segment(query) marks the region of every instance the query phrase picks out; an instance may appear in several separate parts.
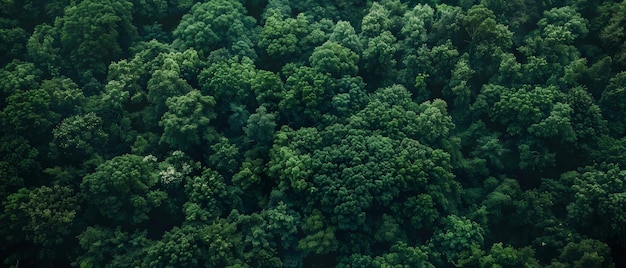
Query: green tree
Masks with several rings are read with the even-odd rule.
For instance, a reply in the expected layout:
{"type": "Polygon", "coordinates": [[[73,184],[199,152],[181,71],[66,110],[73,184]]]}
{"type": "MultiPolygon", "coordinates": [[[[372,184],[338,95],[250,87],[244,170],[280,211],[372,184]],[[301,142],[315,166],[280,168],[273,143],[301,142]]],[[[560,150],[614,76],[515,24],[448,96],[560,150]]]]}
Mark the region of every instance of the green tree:
{"type": "Polygon", "coordinates": [[[358,54],[362,52],[363,45],[353,26],[349,22],[345,21],[338,21],[333,28],[329,36],[329,41],[337,43],[344,47],[349,49],[358,54]]]}
{"type": "Polygon", "coordinates": [[[481,248],[484,242],[485,232],[482,227],[475,222],[465,218],[452,215],[442,219],[442,227],[434,233],[429,243],[430,250],[440,253],[443,263],[454,264],[466,261],[471,258],[475,250],[481,248]]]}
{"type": "Polygon", "coordinates": [[[276,111],[278,107],[277,106],[282,96],[282,92],[284,91],[284,84],[279,75],[275,73],[268,71],[262,70],[258,70],[257,75],[253,79],[251,83],[251,88],[253,91],[256,98],[258,104],[267,107],[268,111],[276,111]]]}
{"type": "MultiPolygon", "coordinates": [[[[404,19],[404,15],[409,11],[409,4],[404,1],[396,0],[383,0],[379,3],[384,6],[387,11],[389,12],[390,16],[389,18],[391,23],[389,31],[396,35],[398,34],[405,23],[404,19]]],[[[414,4],[410,6],[415,6],[414,4]]]]}
{"type": "Polygon", "coordinates": [[[254,142],[260,146],[264,145],[267,146],[271,145],[273,143],[275,130],[277,125],[276,122],[276,113],[268,113],[267,109],[263,106],[261,106],[256,109],[256,112],[249,117],[244,131],[246,135],[246,139],[251,142],[254,142]]]}
{"type": "Polygon", "coordinates": [[[516,145],[520,156],[519,167],[523,169],[538,170],[554,165],[556,153],[567,147],[572,146],[577,139],[572,122],[573,108],[566,102],[565,95],[554,86],[546,87],[535,87],[524,86],[517,90],[508,89],[500,93],[499,99],[491,106],[490,117],[504,126],[507,133],[518,138],[516,145]]]}
{"type": "Polygon", "coordinates": [[[462,24],[470,39],[470,41],[473,45],[477,45],[483,42],[487,42],[500,47],[507,48],[511,45],[511,40],[512,34],[505,25],[499,24],[496,22],[496,18],[493,11],[482,5],[475,5],[468,10],[466,15],[463,19],[462,24]]]}
{"type": "Polygon", "coordinates": [[[311,215],[303,219],[303,222],[301,227],[304,237],[298,241],[297,247],[301,250],[308,252],[314,255],[321,255],[330,253],[336,251],[338,248],[338,241],[335,236],[335,227],[329,226],[325,226],[325,218],[319,210],[314,210],[311,215]]]}
{"type": "Polygon", "coordinates": [[[166,143],[175,148],[183,150],[190,150],[196,146],[215,140],[216,136],[216,132],[210,124],[211,120],[217,117],[212,108],[216,105],[213,96],[204,96],[197,90],[193,90],[182,96],[172,97],[167,99],[166,104],[169,110],[164,114],[159,123],[164,129],[160,142],[166,143]]]}
{"type": "Polygon", "coordinates": [[[383,32],[390,31],[392,26],[392,22],[390,18],[390,13],[385,6],[378,3],[379,2],[374,2],[370,8],[369,13],[364,16],[361,25],[361,35],[366,38],[373,38],[382,34],[383,32]]]}
{"type": "Polygon", "coordinates": [[[354,23],[361,19],[367,7],[370,3],[364,1],[354,0],[340,0],[336,1],[332,0],[302,0],[304,1],[290,2],[293,9],[303,12],[317,20],[322,19],[329,19],[335,21],[340,20],[349,21],[354,23]]]}
{"type": "Polygon", "coordinates": [[[285,91],[282,95],[282,99],[278,105],[281,117],[281,120],[285,120],[295,126],[309,125],[320,120],[324,112],[330,109],[330,101],[334,95],[334,88],[333,81],[329,74],[322,73],[310,67],[302,66],[297,67],[287,74],[287,80],[285,86],[285,91]]]}
{"type": "Polygon", "coordinates": [[[194,1],[184,0],[132,0],[133,6],[133,16],[137,18],[143,22],[149,20],[165,20],[177,16],[181,15],[190,9],[194,3],[194,1]]]}
{"type": "Polygon", "coordinates": [[[221,216],[228,210],[229,204],[233,197],[229,196],[229,191],[222,175],[210,169],[205,169],[200,176],[195,176],[186,180],[185,189],[188,201],[183,205],[186,216],[186,222],[189,223],[195,222],[200,223],[212,222],[221,216]]]}
{"type": "Polygon", "coordinates": [[[580,15],[574,8],[567,6],[566,7],[554,8],[543,13],[543,18],[537,22],[537,29],[532,33],[526,36],[524,45],[517,49],[527,57],[527,62],[526,71],[530,74],[523,77],[529,83],[546,83],[558,85],[558,78],[563,75],[563,69],[564,67],[580,58],[580,52],[573,45],[575,41],[585,36],[588,32],[587,20],[580,15]]]}
{"type": "Polygon", "coordinates": [[[516,249],[510,246],[504,246],[503,243],[494,243],[486,256],[481,257],[480,262],[481,267],[542,267],[538,261],[534,258],[534,250],[529,247],[518,249],[516,249]]]}
{"type": "Polygon", "coordinates": [[[592,239],[584,239],[577,243],[571,242],[566,245],[558,259],[559,260],[553,260],[549,267],[605,267],[615,267],[615,264],[612,263],[611,250],[606,244],[600,241],[592,239]]]}
{"type": "MultiPolygon", "coordinates": [[[[19,135],[10,134],[8,135],[3,135],[0,139],[0,161],[1,161],[11,166],[11,169],[15,171],[20,177],[27,178],[39,173],[41,166],[38,159],[39,154],[39,150],[31,145],[30,141],[24,137],[19,135]]],[[[33,185],[36,185],[39,181],[33,180],[33,185]]]]}
{"type": "Polygon", "coordinates": [[[270,186],[271,182],[264,179],[266,176],[264,172],[265,166],[268,159],[268,153],[274,141],[276,129],[277,114],[267,112],[264,106],[260,106],[248,119],[247,125],[244,128],[246,144],[249,149],[244,153],[245,158],[239,171],[233,178],[233,183],[238,183],[242,189],[254,190],[256,197],[262,199],[265,194],[260,189],[270,186]]]}
{"type": "Polygon", "coordinates": [[[157,188],[158,179],[158,175],[155,170],[156,164],[152,158],[126,154],[115,157],[99,165],[94,172],[84,177],[80,187],[88,203],[103,216],[114,221],[120,225],[137,224],[148,220],[148,214],[153,208],[157,207],[167,198],[167,194],[157,188]]]}
{"type": "Polygon", "coordinates": [[[59,123],[52,131],[53,135],[53,139],[51,143],[51,147],[59,151],[63,156],[76,161],[80,161],[93,155],[92,154],[97,153],[103,144],[105,144],[109,135],[102,130],[102,119],[93,113],[68,117],[59,123]]]}
{"type": "Polygon", "coordinates": [[[490,164],[491,170],[504,169],[504,163],[507,163],[506,159],[510,150],[506,148],[502,141],[499,138],[500,135],[495,133],[490,133],[489,135],[485,135],[478,138],[476,146],[476,148],[469,154],[486,160],[490,164]]]}
{"type": "Polygon", "coordinates": [[[182,50],[188,48],[193,48],[199,51],[201,55],[206,56],[215,49],[223,47],[230,49],[236,48],[238,42],[242,42],[250,48],[255,40],[253,27],[255,23],[255,19],[246,15],[246,10],[240,1],[214,0],[201,3],[197,3],[193,6],[188,14],[184,15],[181,21],[177,27],[173,32],[175,39],[173,43],[174,47],[182,50]]]}
{"type": "Polygon", "coordinates": [[[3,183],[0,186],[0,200],[5,200],[7,196],[18,191],[20,188],[24,187],[24,180],[18,174],[17,169],[7,162],[2,160],[0,163],[0,175],[3,179],[3,183]]]}
{"type": "MultiPolygon", "coordinates": [[[[15,6],[15,12],[12,17],[17,17],[20,21],[30,29],[32,26],[42,23],[48,23],[53,22],[55,18],[63,15],[64,8],[70,4],[70,1],[66,0],[43,1],[41,0],[26,0],[15,6]]],[[[13,2],[12,0],[7,2],[13,2]]]]}
{"type": "Polygon", "coordinates": [[[253,213],[245,215],[239,214],[238,210],[233,210],[228,217],[228,220],[236,225],[237,231],[242,237],[242,242],[238,250],[242,251],[241,261],[251,267],[284,267],[281,259],[284,255],[278,253],[281,249],[281,244],[291,244],[290,240],[294,240],[291,236],[295,229],[297,222],[293,222],[294,218],[293,212],[289,211],[284,205],[279,204],[275,206],[259,213],[253,213]]]}
{"type": "Polygon", "coordinates": [[[444,4],[438,4],[434,5],[430,5],[435,7],[435,15],[430,34],[429,35],[429,45],[434,46],[441,45],[449,40],[457,47],[462,47],[461,42],[465,41],[461,39],[463,35],[462,28],[464,14],[463,9],[459,6],[455,6],[444,4]]]}
{"type": "Polygon", "coordinates": [[[456,64],[452,72],[452,76],[447,87],[444,88],[443,93],[454,105],[453,106],[455,111],[454,114],[458,116],[457,121],[463,120],[463,117],[469,115],[465,112],[468,108],[476,93],[473,89],[472,84],[470,81],[476,72],[470,65],[468,55],[464,54],[456,64]]]}
{"type": "Polygon", "coordinates": [[[286,249],[292,249],[296,242],[297,237],[297,233],[302,226],[300,212],[296,211],[295,208],[281,200],[274,205],[271,205],[269,210],[266,211],[267,223],[268,221],[267,228],[269,229],[269,233],[274,235],[275,238],[279,238],[280,243],[276,243],[286,249]]]}
{"type": "Polygon", "coordinates": [[[405,83],[408,88],[412,88],[424,85],[429,93],[438,95],[440,90],[450,83],[452,74],[451,70],[455,70],[455,66],[459,59],[460,53],[450,40],[440,41],[441,44],[429,48],[427,44],[423,44],[414,50],[409,50],[408,54],[401,60],[404,67],[405,83]],[[421,83],[415,83],[419,81],[421,83]]]}
{"type": "Polygon", "coordinates": [[[597,143],[598,149],[591,152],[590,158],[594,160],[599,163],[606,163],[619,164],[626,160],[626,154],[624,154],[626,147],[626,138],[617,139],[607,136],[598,137],[597,143]]]}
{"type": "Polygon", "coordinates": [[[511,61],[510,55],[506,53],[511,49],[513,41],[513,32],[509,31],[507,26],[497,22],[494,13],[483,5],[475,5],[469,9],[461,22],[466,33],[467,42],[469,42],[468,60],[467,64],[474,70],[470,86],[474,84],[481,85],[492,79],[493,76],[501,71],[503,61],[511,61]]]}
{"type": "Polygon", "coordinates": [[[353,76],[357,74],[358,70],[358,66],[359,56],[354,52],[348,48],[344,47],[337,43],[326,41],[323,45],[316,48],[309,59],[311,66],[322,73],[330,73],[335,79],[345,75],[353,76]]]}
{"type": "Polygon", "coordinates": [[[131,233],[125,232],[119,227],[114,229],[98,226],[89,226],[77,237],[80,245],[80,252],[77,258],[73,264],[82,267],[126,267],[129,265],[136,266],[140,266],[145,255],[152,242],[146,238],[146,231],[140,231],[131,233]]]}
{"type": "Polygon", "coordinates": [[[626,126],[620,118],[626,115],[626,105],[619,101],[626,93],[626,72],[620,72],[611,79],[609,84],[602,93],[602,95],[598,102],[604,116],[609,122],[608,126],[614,136],[620,136],[626,132],[626,126]]]}
{"type": "Polygon", "coordinates": [[[166,100],[171,97],[175,97],[183,95],[193,90],[193,89],[185,80],[181,78],[181,68],[175,60],[171,58],[165,58],[161,69],[155,70],[147,84],[147,98],[153,107],[154,111],[154,118],[156,119],[161,118],[166,111],[167,111],[166,100]]]}
{"type": "Polygon", "coordinates": [[[38,64],[40,68],[47,70],[50,74],[55,75],[59,74],[62,66],[63,66],[63,60],[60,54],[61,49],[59,28],[46,24],[42,24],[36,26],[26,45],[28,59],[38,64]]]}
{"type": "MultiPolygon", "coordinates": [[[[215,109],[217,113],[219,124],[224,126],[228,123],[237,123],[237,119],[238,113],[247,113],[256,107],[256,100],[254,92],[252,89],[254,80],[257,75],[257,70],[252,60],[247,57],[232,57],[232,58],[215,63],[202,70],[198,77],[201,87],[202,94],[215,97],[216,106],[215,109]]],[[[247,118],[241,118],[240,125],[234,124],[229,124],[231,131],[240,134],[240,131],[247,118]]]]}
{"type": "Polygon", "coordinates": [[[367,43],[362,54],[363,70],[366,82],[371,83],[374,88],[379,87],[390,86],[396,74],[396,64],[397,40],[395,36],[390,31],[383,31],[378,35],[367,39],[367,43]]]}
{"type": "Polygon", "coordinates": [[[601,4],[597,11],[598,16],[589,18],[592,24],[591,32],[598,35],[604,51],[609,51],[614,52],[614,56],[611,57],[615,60],[616,69],[623,68],[626,64],[626,44],[624,41],[624,37],[626,33],[623,25],[626,20],[626,16],[624,16],[624,12],[626,9],[626,4],[615,2],[601,2],[601,4]],[[602,22],[601,27],[594,27],[593,20],[597,19],[602,22]]]}
{"type": "Polygon", "coordinates": [[[265,52],[271,58],[283,63],[287,59],[294,59],[303,53],[303,49],[305,49],[304,42],[305,37],[309,34],[309,26],[310,22],[304,14],[300,13],[294,18],[289,17],[277,11],[273,11],[271,15],[266,20],[260,35],[259,41],[257,46],[265,52]]]}
{"type": "Polygon", "coordinates": [[[511,53],[507,52],[503,52],[499,57],[499,68],[496,75],[490,77],[490,81],[494,84],[506,86],[514,86],[518,84],[522,79],[522,64],[518,62],[516,57],[511,53]]]}
{"type": "Polygon", "coordinates": [[[216,170],[222,174],[229,176],[237,172],[241,164],[241,155],[240,148],[236,145],[231,142],[228,138],[222,136],[217,140],[215,144],[211,145],[213,153],[207,156],[208,163],[216,170]]]}
{"type": "Polygon", "coordinates": [[[379,89],[369,98],[369,102],[364,108],[349,119],[351,125],[358,128],[363,128],[380,133],[386,136],[396,138],[410,138],[435,147],[442,147],[447,143],[445,140],[450,138],[451,131],[456,126],[452,123],[452,119],[447,113],[447,104],[442,100],[438,99],[431,101],[427,101],[419,105],[411,100],[411,94],[402,86],[398,85],[394,85],[389,87],[379,89]]]}
{"type": "Polygon", "coordinates": [[[389,266],[396,267],[434,267],[434,265],[428,260],[430,257],[426,248],[420,247],[412,247],[403,242],[399,242],[390,247],[388,254],[387,252],[381,256],[376,256],[373,260],[372,265],[378,267],[385,267],[389,266]]]}
{"type": "MultiPolygon", "coordinates": [[[[554,195],[546,191],[531,190],[523,191],[518,181],[508,178],[500,178],[488,177],[483,183],[480,194],[467,202],[481,202],[474,213],[475,217],[480,220],[489,232],[488,241],[507,241],[514,246],[525,246],[532,242],[536,245],[542,243],[548,247],[555,246],[549,237],[554,227],[563,229],[562,222],[556,220],[553,208],[556,202],[554,195]],[[542,241],[532,241],[535,237],[542,241]]],[[[557,243],[562,241],[556,239],[557,243]]]]}
{"type": "MultiPolygon", "coordinates": [[[[350,129],[340,125],[334,125],[321,132],[311,129],[304,128],[294,132],[279,132],[273,149],[270,153],[272,157],[268,165],[270,174],[279,180],[279,189],[295,194],[304,200],[305,211],[317,207],[338,230],[364,230],[370,217],[380,217],[375,212],[388,210],[387,206],[393,203],[410,202],[406,199],[413,195],[424,194],[430,195],[440,213],[454,210],[458,197],[459,185],[452,181],[453,176],[449,171],[449,155],[441,150],[434,150],[410,139],[394,139],[364,130],[350,129]],[[425,164],[421,159],[431,159],[425,164]]],[[[345,251],[351,252],[351,245],[345,245],[345,251]]]]}
{"type": "Polygon", "coordinates": [[[490,0],[480,0],[480,4],[493,11],[498,21],[510,26],[514,31],[529,21],[531,17],[537,14],[539,6],[534,5],[532,1],[516,0],[512,1],[490,0]]]}
{"type": "Polygon", "coordinates": [[[2,37],[0,43],[0,56],[2,57],[2,61],[0,61],[3,65],[12,59],[20,58],[24,55],[26,42],[28,39],[28,33],[21,27],[19,27],[17,21],[6,19],[3,14],[3,18],[0,21],[0,36],[2,37]]]}
{"type": "Polygon", "coordinates": [[[0,82],[0,89],[3,96],[8,96],[19,91],[22,91],[30,89],[34,89],[38,87],[44,72],[40,70],[32,63],[19,60],[13,60],[0,69],[0,75],[4,78],[0,82]]]}
{"type": "Polygon", "coordinates": [[[135,28],[132,23],[132,3],[125,0],[107,0],[105,1],[81,1],[66,8],[64,16],[55,22],[55,26],[60,30],[60,38],[63,54],[67,55],[76,75],[90,70],[97,79],[102,79],[106,73],[108,64],[127,55],[130,42],[136,33],[135,28]]]}
{"type": "Polygon", "coordinates": [[[51,97],[50,109],[53,111],[58,113],[63,116],[69,116],[82,111],[86,98],[81,88],[72,80],[68,78],[56,77],[49,80],[42,81],[41,85],[41,89],[47,91],[51,97]]]}
{"type": "Polygon", "coordinates": [[[5,0],[0,2],[0,97],[0,218],[0,253],[6,266],[157,267],[333,267],[539,267],[612,267],[612,256],[624,246],[624,163],[626,159],[624,87],[626,83],[625,2],[593,0],[461,0],[457,1],[379,0],[206,0],[5,0]]]}
{"type": "Polygon", "coordinates": [[[582,150],[582,152],[587,153],[594,147],[600,137],[608,132],[608,124],[606,119],[608,115],[604,114],[599,106],[591,95],[583,87],[577,87],[570,90],[567,94],[566,98],[567,102],[572,109],[573,110],[570,118],[573,129],[577,138],[576,146],[582,150]]]}
{"type": "Polygon", "coordinates": [[[61,116],[57,113],[51,110],[52,97],[50,92],[43,89],[30,89],[32,90],[19,91],[11,95],[7,98],[7,105],[0,112],[0,122],[6,132],[14,134],[22,134],[29,138],[35,138],[35,140],[45,139],[52,127],[59,121],[61,116]]]}
{"type": "Polygon", "coordinates": [[[389,250],[378,256],[371,256],[359,254],[354,254],[344,258],[340,262],[337,267],[430,267],[428,268],[435,267],[428,259],[433,257],[428,253],[428,248],[424,247],[413,247],[403,242],[398,242],[390,247],[389,250]]]}
{"type": "Polygon", "coordinates": [[[293,4],[288,0],[268,0],[266,6],[261,15],[262,20],[267,20],[268,18],[276,13],[285,14],[292,14],[292,10],[293,10],[291,6],[293,4]]]}
{"type": "Polygon", "coordinates": [[[357,113],[359,111],[367,104],[368,98],[365,88],[365,83],[360,76],[352,77],[343,76],[344,77],[336,81],[337,94],[332,99],[333,113],[331,113],[337,117],[334,121],[345,121],[350,116],[357,113]]]}
{"type": "Polygon", "coordinates": [[[400,36],[402,40],[403,46],[406,50],[411,51],[428,41],[428,31],[431,27],[434,19],[435,10],[430,6],[426,4],[419,4],[407,12],[406,13],[403,18],[404,22],[402,29],[400,31],[400,36]]]}
{"type": "MultiPolygon", "coordinates": [[[[25,240],[36,247],[28,253],[33,255],[21,257],[35,259],[43,266],[46,262],[64,258],[67,252],[59,251],[59,247],[73,246],[71,234],[74,230],[75,219],[79,210],[78,200],[72,188],[57,185],[52,187],[43,186],[32,189],[23,188],[7,197],[3,203],[4,211],[1,217],[8,227],[1,232],[10,244],[17,245],[25,240]]],[[[9,265],[12,258],[7,258],[5,264],[9,265]]],[[[24,252],[14,252],[19,255],[24,252]]]]}
{"type": "Polygon", "coordinates": [[[625,207],[626,189],[624,189],[624,181],[626,178],[626,172],[622,170],[619,166],[612,164],[608,164],[604,166],[584,168],[577,172],[573,171],[570,175],[574,178],[572,187],[576,193],[573,199],[567,206],[567,220],[571,225],[582,233],[590,235],[592,238],[603,239],[616,236],[623,240],[623,229],[626,224],[626,217],[621,212],[625,207]]]}
{"type": "Polygon", "coordinates": [[[181,227],[175,227],[171,230],[165,233],[161,239],[148,248],[144,259],[141,266],[160,267],[201,267],[205,266],[212,267],[246,267],[241,259],[242,251],[241,253],[242,239],[241,234],[237,232],[237,226],[233,223],[229,223],[224,220],[218,220],[211,224],[201,225],[184,225],[181,227]]]}
{"type": "Polygon", "coordinates": [[[247,197],[254,198],[259,202],[266,199],[264,190],[272,186],[273,181],[266,179],[266,175],[264,172],[266,160],[262,158],[253,158],[262,150],[266,150],[270,149],[261,147],[260,149],[246,152],[246,156],[242,163],[238,172],[234,174],[232,180],[233,184],[239,187],[243,190],[246,191],[247,197]]]}

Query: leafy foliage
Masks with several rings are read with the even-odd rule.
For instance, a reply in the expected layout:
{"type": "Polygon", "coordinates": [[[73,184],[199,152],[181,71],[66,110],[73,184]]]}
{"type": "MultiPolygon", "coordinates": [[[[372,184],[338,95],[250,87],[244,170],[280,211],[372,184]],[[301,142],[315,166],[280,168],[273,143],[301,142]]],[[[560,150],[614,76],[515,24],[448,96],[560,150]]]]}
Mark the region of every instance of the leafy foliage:
{"type": "Polygon", "coordinates": [[[0,253],[5,267],[551,267],[626,267],[625,207],[626,115],[626,42],[624,28],[626,9],[625,1],[479,0],[440,1],[392,0],[361,1],[353,0],[82,0],[0,0],[0,253]]]}
{"type": "Polygon", "coordinates": [[[88,202],[98,210],[102,216],[113,220],[122,224],[136,224],[148,219],[148,214],[152,208],[157,207],[167,197],[166,193],[155,188],[158,180],[153,161],[150,157],[143,157],[135,155],[122,155],[107,161],[98,166],[95,172],[85,176],[81,185],[81,189],[85,194],[88,202]]]}
{"type": "Polygon", "coordinates": [[[214,130],[209,124],[212,119],[216,117],[212,109],[215,104],[215,99],[211,96],[203,96],[198,90],[193,90],[184,95],[168,98],[166,104],[169,110],[164,114],[159,123],[164,129],[164,133],[161,138],[161,142],[165,142],[175,148],[184,150],[188,150],[203,143],[214,139],[214,130]]]}
{"type": "Polygon", "coordinates": [[[55,27],[60,29],[61,48],[69,57],[69,61],[77,75],[83,71],[90,71],[97,77],[104,75],[109,62],[123,57],[130,44],[129,39],[133,38],[136,30],[132,24],[131,3],[124,0],[109,0],[105,1],[82,1],[66,7],[64,16],[55,22],[55,27]]]}

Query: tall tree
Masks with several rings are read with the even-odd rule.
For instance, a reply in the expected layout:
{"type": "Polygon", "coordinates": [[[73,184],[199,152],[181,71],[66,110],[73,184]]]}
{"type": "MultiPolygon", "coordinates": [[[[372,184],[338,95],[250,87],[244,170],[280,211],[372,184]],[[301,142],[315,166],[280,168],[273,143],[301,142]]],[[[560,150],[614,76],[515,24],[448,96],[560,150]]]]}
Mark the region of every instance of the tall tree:
{"type": "Polygon", "coordinates": [[[158,179],[153,158],[126,154],[110,159],[98,166],[94,172],[84,177],[80,187],[89,205],[103,216],[122,226],[136,225],[149,219],[148,214],[154,208],[159,206],[163,200],[167,198],[167,194],[156,188],[158,179]]]}
{"type": "Polygon", "coordinates": [[[78,199],[72,188],[57,185],[52,187],[43,186],[32,189],[23,188],[13,194],[9,195],[3,203],[4,210],[0,217],[6,225],[2,232],[8,243],[15,246],[27,241],[30,246],[34,245],[34,249],[26,253],[30,255],[19,256],[25,252],[14,251],[14,255],[4,260],[6,265],[12,265],[16,257],[18,264],[20,259],[30,260],[30,265],[42,266],[60,259],[66,258],[69,253],[58,250],[67,246],[73,247],[74,221],[79,212],[78,199]]]}
{"type": "Polygon", "coordinates": [[[0,111],[0,122],[8,133],[16,134],[20,133],[30,138],[36,138],[35,140],[45,139],[50,134],[51,126],[55,125],[60,119],[60,115],[51,109],[52,99],[52,92],[42,89],[30,89],[32,90],[20,91],[15,93],[8,97],[6,107],[0,111]]]}
{"type": "Polygon", "coordinates": [[[237,232],[237,228],[235,224],[227,222],[223,220],[219,220],[210,224],[194,226],[192,225],[184,225],[181,227],[175,227],[171,230],[165,233],[161,239],[148,248],[142,266],[159,267],[181,267],[198,266],[221,267],[242,267],[244,264],[241,259],[242,255],[241,249],[242,239],[241,234],[237,232]]]}
{"type": "Polygon", "coordinates": [[[164,133],[161,137],[161,141],[173,147],[184,151],[191,150],[202,144],[210,143],[216,139],[216,133],[213,127],[209,124],[216,116],[214,111],[215,101],[212,96],[204,96],[197,90],[193,90],[184,95],[168,98],[166,104],[169,110],[164,114],[159,123],[164,129],[164,133]]]}
{"type": "Polygon", "coordinates": [[[77,236],[80,246],[80,253],[76,260],[73,264],[86,267],[125,267],[129,265],[140,266],[148,248],[153,243],[146,238],[146,232],[139,231],[131,233],[125,232],[119,227],[114,229],[100,226],[88,226],[81,234],[77,236]]]}
{"type": "Polygon", "coordinates": [[[626,72],[621,72],[614,76],[603,92],[601,97],[599,100],[599,105],[602,110],[603,114],[609,123],[608,126],[614,136],[622,136],[626,131],[626,125],[621,119],[626,113],[626,105],[618,100],[622,99],[626,94],[626,72]]]}
{"type": "Polygon", "coordinates": [[[135,28],[132,23],[132,3],[124,0],[93,1],[81,1],[66,8],[64,16],[55,22],[55,26],[60,30],[62,51],[69,59],[76,78],[86,71],[91,71],[96,79],[103,79],[109,63],[124,57],[128,55],[128,49],[136,33],[135,28]]]}
{"type": "MultiPolygon", "coordinates": [[[[254,18],[246,15],[246,10],[240,1],[216,0],[212,0],[201,3],[197,3],[193,6],[188,14],[184,15],[180,23],[173,32],[175,39],[173,43],[174,47],[182,50],[188,48],[193,48],[200,52],[202,56],[208,56],[210,52],[215,49],[224,47],[230,50],[241,50],[233,52],[242,56],[254,52],[251,48],[256,40],[254,26],[256,22],[254,18]],[[242,51],[242,45],[247,48],[242,51]]],[[[248,56],[254,58],[253,54],[248,56]]]]}
{"type": "Polygon", "coordinates": [[[295,18],[287,17],[287,14],[283,14],[278,11],[273,11],[266,20],[260,35],[259,41],[257,45],[262,50],[273,60],[283,63],[290,59],[294,59],[302,53],[304,40],[305,36],[309,33],[309,21],[304,14],[300,13],[295,18]]]}
{"type": "Polygon", "coordinates": [[[567,221],[575,228],[581,232],[597,239],[606,239],[612,237],[617,237],[621,246],[623,246],[624,236],[624,229],[626,218],[623,214],[618,212],[624,209],[625,206],[626,190],[624,186],[624,181],[626,177],[626,172],[622,170],[619,166],[612,164],[608,164],[603,166],[583,168],[579,172],[574,171],[569,175],[574,177],[572,188],[576,193],[567,208],[567,221]]]}
{"type": "Polygon", "coordinates": [[[348,48],[344,47],[338,43],[327,41],[323,45],[316,48],[309,59],[309,61],[312,67],[323,73],[330,73],[335,78],[339,78],[346,75],[353,76],[357,74],[359,57],[357,54],[348,48]]]}
{"type": "Polygon", "coordinates": [[[301,66],[288,71],[288,76],[285,85],[285,91],[282,95],[282,98],[278,105],[281,117],[281,120],[287,121],[291,125],[295,127],[309,125],[315,122],[319,122],[325,111],[330,110],[330,101],[334,95],[334,82],[328,73],[323,73],[311,67],[301,66]]]}
{"type": "Polygon", "coordinates": [[[65,160],[71,159],[80,163],[86,159],[92,157],[98,152],[102,145],[106,143],[108,136],[102,129],[102,119],[93,113],[87,113],[89,114],[72,116],[65,119],[53,129],[53,139],[51,143],[51,147],[57,150],[65,160]]]}

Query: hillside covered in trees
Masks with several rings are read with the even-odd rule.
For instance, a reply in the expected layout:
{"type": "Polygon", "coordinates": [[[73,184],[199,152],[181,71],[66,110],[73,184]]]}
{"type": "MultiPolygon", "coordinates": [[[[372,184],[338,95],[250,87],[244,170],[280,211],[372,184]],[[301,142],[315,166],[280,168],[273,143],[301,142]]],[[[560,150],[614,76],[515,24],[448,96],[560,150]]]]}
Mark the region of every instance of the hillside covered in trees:
{"type": "Polygon", "coordinates": [[[0,258],[9,267],[579,267],[626,267],[626,1],[604,0],[380,0],[6,0],[0,2],[0,258]]]}

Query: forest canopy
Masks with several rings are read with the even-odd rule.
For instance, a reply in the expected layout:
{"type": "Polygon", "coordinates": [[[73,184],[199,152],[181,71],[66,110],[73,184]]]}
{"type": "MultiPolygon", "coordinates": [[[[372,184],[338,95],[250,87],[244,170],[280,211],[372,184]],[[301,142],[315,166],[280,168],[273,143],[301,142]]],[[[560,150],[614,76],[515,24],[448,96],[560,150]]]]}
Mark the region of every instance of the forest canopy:
{"type": "Polygon", "coordinates": [[[6,267],[574,267],[626,267],[626,70],[626,1],[460,0],[302,0],[9,0],[0,2],[0,258],[6,267]]]}

